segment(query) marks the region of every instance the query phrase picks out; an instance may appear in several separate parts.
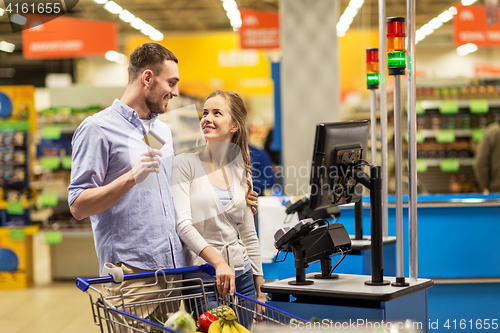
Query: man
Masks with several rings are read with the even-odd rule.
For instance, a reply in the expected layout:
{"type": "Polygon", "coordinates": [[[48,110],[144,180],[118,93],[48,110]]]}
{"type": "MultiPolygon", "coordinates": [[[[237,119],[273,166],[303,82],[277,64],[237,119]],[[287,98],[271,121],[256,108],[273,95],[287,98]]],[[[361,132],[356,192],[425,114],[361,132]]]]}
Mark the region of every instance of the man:
{"type": "MultiPolygon", "coordinates": [[[[131,52],[128,71],[129,81],[123,97],[104,110],[84,120],[75,132],[72,142],[73,151],[72,156],[71,182],[68,188],[70,211],[77,220],[90,216],[101,273],[105,263],[112,263],[121,268],[125,274],[162,269],[171,269],[186,266],[182,245],[176,233],[175,216],[171,192],[171,181],[172,161],[174,156],[171,132],[166,124],[156,120],[158,114],[166,112],[169,100],[178,95],[179,72],[175,55],[161,45],[154,43],[146,43],[131,52]],[[146,145],[146,133],[151,133],[164,145],[146,145]]],[[[110,297],[120,295],[120,289],[124,287],[135,287],[125,290],[125,303],[143,301],[156,295],[152,294],[146,295],[146,291],[171,288],[174,277],[169,275],[164,280],[161,276],[156,286],[144,288],[144,284],[155,283],[155,279],[130,281],[116,287],[103,287],[104,295],[110,297]],[[139,292],[138,296],[128,295],[139,292]]],[[[155,307],[141,310],[137,315],[145,317],[155,310],[155,307]]],[[[122,301],[119,297],[114,300],[110,298],[107,305],[116,306],[122,301]]],[[[117,315],[114,319],[123,326],[129,326],[117,315]]]]}
{"type": "Polygon", "coordinates": [[[494,192],[500,192],[500,126],[499,122],[494,122],[487,127],[476,151],[474,171],[475,171],[476,180],[485,193],[494,192]]]}

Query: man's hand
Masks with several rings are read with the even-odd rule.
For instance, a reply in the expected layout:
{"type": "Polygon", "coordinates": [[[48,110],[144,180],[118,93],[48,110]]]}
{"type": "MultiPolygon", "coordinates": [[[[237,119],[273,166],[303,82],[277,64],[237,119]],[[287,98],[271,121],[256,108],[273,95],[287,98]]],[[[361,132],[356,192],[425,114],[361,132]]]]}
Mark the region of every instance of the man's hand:
{"type": "MultiPolygon", "coordinates": [[[[258,194],[254,191],[252,191],[248,196],[248,198],[250,201],[257,202],[258,198],[258,194]]],[[[251,206],[251,207],[252,212],[255,216],[257,213],[258,204],[256,202],[256,204],[251,206]]]]}
{"type": "Polygon", "coordinates": [[[160,159],[163,155],[161,151],[153,148],[151,150],[144,152],[140,155],[138,160],[132,170],[136,184],[143,182],[151,172],[159,173],[160,159]]]}

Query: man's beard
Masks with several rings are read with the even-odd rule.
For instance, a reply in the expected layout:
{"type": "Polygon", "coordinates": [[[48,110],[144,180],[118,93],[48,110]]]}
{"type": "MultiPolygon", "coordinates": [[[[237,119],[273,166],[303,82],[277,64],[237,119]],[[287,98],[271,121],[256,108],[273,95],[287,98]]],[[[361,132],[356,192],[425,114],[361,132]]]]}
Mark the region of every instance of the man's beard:
{"type": "MultiPolygon", "coordinates": [[[[150,97],[150,93],[145,99],[146,106],[147,106],[151,114],[161,114],[165,113],[166,110],[163,106],[163,98],[159,101],[155,101],[150,97]]],[[[156,83],[155,83],[151,90],[152,95],[156,95],[156,88],[155,90],[156,83]]]]}

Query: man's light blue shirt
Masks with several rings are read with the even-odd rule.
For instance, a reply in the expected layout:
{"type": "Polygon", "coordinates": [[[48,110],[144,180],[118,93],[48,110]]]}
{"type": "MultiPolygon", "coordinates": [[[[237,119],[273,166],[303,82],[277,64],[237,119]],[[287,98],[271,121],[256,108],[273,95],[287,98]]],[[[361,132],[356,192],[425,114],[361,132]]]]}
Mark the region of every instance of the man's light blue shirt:
{"type": "MultiPolygon", "coordinates": [[[[137,184],[120,199],[113,207],[102,213],[91,217],[96,250],[101,269],[106,262],[115,263],[122,262],[141,269],[152,270],[185,267],[185,262],[182,244],[176,232],[175,213],[172,198],[171,185],[172,165],[174,154],[171,131],[166,124],[155,119],[151,124],[151,129],[166,142],[161,149],[163,155],[161,159],[160,174],[152,173],[142,182],[137,184]]],[[[140,154],[150,149],[143,140],[146,131],[137,113],[133,109],[116,99],[112,105],[104,110],[85,119],[74,133],[72,144],[73,149],[72,156],[71,183],[68,189],[70,206],[85,189],[107,185],[133,168],[140,154]]]]}

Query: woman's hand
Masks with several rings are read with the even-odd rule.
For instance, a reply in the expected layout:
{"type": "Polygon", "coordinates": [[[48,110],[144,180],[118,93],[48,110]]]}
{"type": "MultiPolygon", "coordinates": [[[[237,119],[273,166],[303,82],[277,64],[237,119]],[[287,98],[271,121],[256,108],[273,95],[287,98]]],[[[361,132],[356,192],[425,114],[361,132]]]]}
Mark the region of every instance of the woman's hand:
{"type": "Polygon", "coordinates": [[[228,291],[231,296],[235,295],[234,294],[235,288],[235,275],[231,268],[224,262],[222,262],[215,267],[216,271],[217,287],[218,292],[224,297],[228,291]]]}
{"type": "MultiPolygon", "coordinates": [[[[251,191],[248,196],[248,200],[252,201],[257,202],[258,198],[258,194],[254,191],[251,191]]],[[[252,212],[255,216],[257,213],[258,204],[256,202],[256,204],[251,206],[251,207],[252,212]]]]}
{"type": "Polygon", "coordinates": [[[222,294],[223,298],[228,291],[233,297],[235,289],[235,275],[231,268],[227,264],[223,258],[211,247],[207,246],[200,252],[200,256],[211,265],[215,268],[216,274],[217,290],[222,294]]]}
{"type": "MultiPolygon", "coordinates": [[[[254,280],[255,288],[257,295],[257,301],[264,303],[266,302],[266,297],[265,293],[261,291],[261,286],[263,285],[264,279],[263,281],[263,276],[254,275],[254,280]]],[[[258,304],[257,303],[256,310],[256,315],[254,318],[257,322],[261,322],[265,320],[262,317],[263,314],[265,314],[265,309],[262,305],[258,304]]]]}

